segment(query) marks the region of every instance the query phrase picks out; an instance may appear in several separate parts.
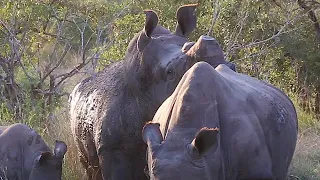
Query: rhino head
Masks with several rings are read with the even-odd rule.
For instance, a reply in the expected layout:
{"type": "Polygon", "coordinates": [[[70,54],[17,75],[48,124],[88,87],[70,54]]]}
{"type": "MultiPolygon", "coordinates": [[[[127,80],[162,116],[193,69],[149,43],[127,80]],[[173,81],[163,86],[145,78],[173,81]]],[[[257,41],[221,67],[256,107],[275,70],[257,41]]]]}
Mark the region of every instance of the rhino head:
{"type": "MultiPolygon", "coordinates": [[[[204,179],[202,180],[216,179],[211,176],[211,168],[218,169],[220,168],[209,167],[206,163],[205,158],[206,153],[210,150],[216,152],[218,148],[218,140],[217,136],[219,131],[217,128],[203,128],[198,131],[195,135],[194,139],[185,146],[180,142],[176,142],[163,140],[162,135],[160,131],[158,123],[149,123],[144,127],[143,132],[143,137],[144,141],[148,144],[147,157],[148,155],[148,174],[151,180],[161,180],[204,179]]],[[[215,159],[209,159],[209,161],[214,161],[219,165],[219,158],[215,159]]],[[[217,179],[221,179],[219,177],[219,171],[213,173],[218,175],[217,179]]],[[[183,137],[181,137],[180,141],[182,141],[183,137]]],[[[216,153],[217,157],[220,153],[216,153]]]]}
{"type": "Polygon", "coordinates": [[[176,13],[177,23],[175,31],[171,32],[158,24],[158,16],[153,10],[145,10],[146,19],[144,27],[142,31],[136,35],[130,43],[127,50],[125,60],[127,69],[126,76],[126,82],[128,82],[129,91],[133,92],[133,96],[137,96],[137,94],[146,99],[142,100],[139,98],[140,106],[146,106],[153,108],[149,110],[144,111],[148,113],[147,118],[152,118],[153,114],[161,104],[174,90],[184,73],[196,62],[205,60],[210,64],[214,66],[220,63],[224,62],[222,49],[214,49],[219,47],[215,39],[208,36],[201,36],[196,43],[189,42],[187,38],[190,33],[195,29],[197,20],[195,13],[196,6],[195,4],[181,6],[176,13]]]}
{"type": "Polygon", "coordinates": [[[29,178],[31,180],[61,180],[62,170],[62,165],[64,156],[67,150],[67,146],[64,142],[60,141],[56,141],[56,143],[53,154],[49,151],[44,152],[40,152],[40,154],[36,156],[33,163],[33,167],[29,178]]]}

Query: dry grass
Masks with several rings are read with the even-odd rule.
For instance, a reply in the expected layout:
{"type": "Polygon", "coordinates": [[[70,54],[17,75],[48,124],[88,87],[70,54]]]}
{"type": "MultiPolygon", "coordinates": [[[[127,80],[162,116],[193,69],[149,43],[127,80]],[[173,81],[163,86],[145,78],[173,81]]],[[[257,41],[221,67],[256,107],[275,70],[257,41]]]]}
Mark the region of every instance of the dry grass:
{"type": "Polygon", "coordinates": [[[63,180],[83,180],[87,179],[86,176],[84,169],[83,170],[82,165],[79,160],[77,148],[73,138],[72,133],[71,135],[70,123],[67,116],[68,116],[68,111],[64,110],[58,117],[53,125],[49,127],[48,134],[47,132],[44,136],[45,139],[51,146],[53,149],[55,142],[55,140],[61,140],[65,142],[67,144],[68,150],[65,156],[63,168],[63,180]]]}
{"type": "MultiPolygon", "coordinates": [[[[63,168],[63,172],[62,179],[65,180],[87,180],[86,174],[84,169],[81,164],[79,159],[78,152],[74,139],[71,132],[69,116],[68,101],[68,97],[64,97],[63,101],[64,107],[61,107],[59,111],[54,114],[55,117],[54,122],[50,124],[47,130],[43,134],[44,138],[48,144],[50,144],[52,148],[54,148],[55,140],[59,140],[64,141],[67,145],[68,150],[65,156],[63,168]]],[[[64,88],[66,91],[70,93],[78,82],[87,77],[88,75],[81,74],[77,74],[69,79],[64,88]]],[[[68,71],[64,69],[63,71],[68,71]]]]}
{"type": "Polygon", "coordinates": [[[300,131],[296,148],[294,156],[291,165],[289,173],[291,175],[291,179],[308,180],[320,180],[320,122],[318,118],[312,114],[305,113],[298,107],[296,101],[294,101],[297,111],[299,123],[299,129],[300,131]]]}
{"type": "Polygon", "coordinates": [[[300,134],[297,145],[295,153],[291,166],[289,174],[296,178],[296,179],[303,180],[319,180],[320,178],[320,135],[317,134],[311,131],[310,131],[300,134]]]}

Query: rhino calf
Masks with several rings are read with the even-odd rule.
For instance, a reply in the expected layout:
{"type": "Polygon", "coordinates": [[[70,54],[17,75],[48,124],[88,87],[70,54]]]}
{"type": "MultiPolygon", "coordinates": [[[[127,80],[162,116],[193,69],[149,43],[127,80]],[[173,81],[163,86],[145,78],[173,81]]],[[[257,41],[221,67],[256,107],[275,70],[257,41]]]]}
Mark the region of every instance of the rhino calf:
{"type": "Polygon", "coordinates": [[[26,125],[18,123],[8,126],[0,126],[0,179],[9,180],[61,180],[62,168],[62,164],[64,156],[67,150],[67,147],[65,143],[61,141],[57,141],[53,153],[38,133],[26,125]]]}

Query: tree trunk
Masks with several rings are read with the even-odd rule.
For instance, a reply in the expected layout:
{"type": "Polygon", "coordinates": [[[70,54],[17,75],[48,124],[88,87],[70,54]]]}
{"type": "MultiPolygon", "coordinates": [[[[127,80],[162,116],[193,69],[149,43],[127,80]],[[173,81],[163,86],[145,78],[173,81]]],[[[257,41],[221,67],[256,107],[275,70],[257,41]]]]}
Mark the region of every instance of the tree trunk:
{"type": "Polygon", "coordinates": [[[303,0],[298,0],[297,2],[300,7],[301,8],[309,13],[308,14],[308,15],[310,19],[314,24],[314,26],[316,33],[317,38],[319,43],[320,43],[320,25],[318,21],[317,17],[314,11],[310,6],[307,6],[305,1],[303,0]]]}
{"type": "Polygon", "coordinates": [[[315,104],[315,112],[318,116],[320,113],[320,85],[319,83],[316,87],[316,91],[315,104]]]}
{"type": "Polygon", "coordinates": [[[1,80],[3,82],[1,83],[3,87],[1,89],[4,91],[0,94],[4,97],[2,97],[6,102],[8,110],[13,114],[15,119],[19,119],[21,123],[23,118],[23,115],[22,109],[23,99],[23,95],[21,90],[18,84],[16,83],[14,69],[15,69],[13,60],[8,60],[2,57],[0,57],[0,67],[3,71],[4,75],[1,80]]]}

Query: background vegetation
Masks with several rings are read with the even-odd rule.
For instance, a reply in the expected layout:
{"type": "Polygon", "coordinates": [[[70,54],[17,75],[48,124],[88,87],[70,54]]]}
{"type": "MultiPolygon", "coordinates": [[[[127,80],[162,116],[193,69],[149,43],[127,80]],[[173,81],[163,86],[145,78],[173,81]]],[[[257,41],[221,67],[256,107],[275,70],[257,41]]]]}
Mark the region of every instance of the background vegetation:
{"type": "Polygon", "coordinates": [[[159,0],[155,1],[147,0],[120,0],[116,1],[100,0],[1,0],[0,5],[0,125],[18,122],[26,123],[43,135],[52,146],[55,139],[61,139],[67,142],[69,148],[64,166],[64,180],[84,179],[84,173],[79,162],[69,128],[67,99],[70,92],[76,83],[85,77],[93,74],[112,62],[122,60],[127,46],[133,35],[143,28],[145,17],[141,10],[146,9],[153,9],[158,13],[161,25],[173,31],[176,25],[175,16],[176,9],[181,5],[189,3],[198,3],[197,13],[198,19],[197,29],[190,37],[190,41],[196,41],[200,35],[205,34],[217,38],[224,50],[226,59],[235,63],[239,71],[273,84],[279,87],[289,95],[295,103],[299,116],[300,134],[297,148],[288,179],[320,179],[320,125],[319,121],[320,111],[320,27],[318,18],[320,18],[320,2],[316,0],[159,0]]]}

